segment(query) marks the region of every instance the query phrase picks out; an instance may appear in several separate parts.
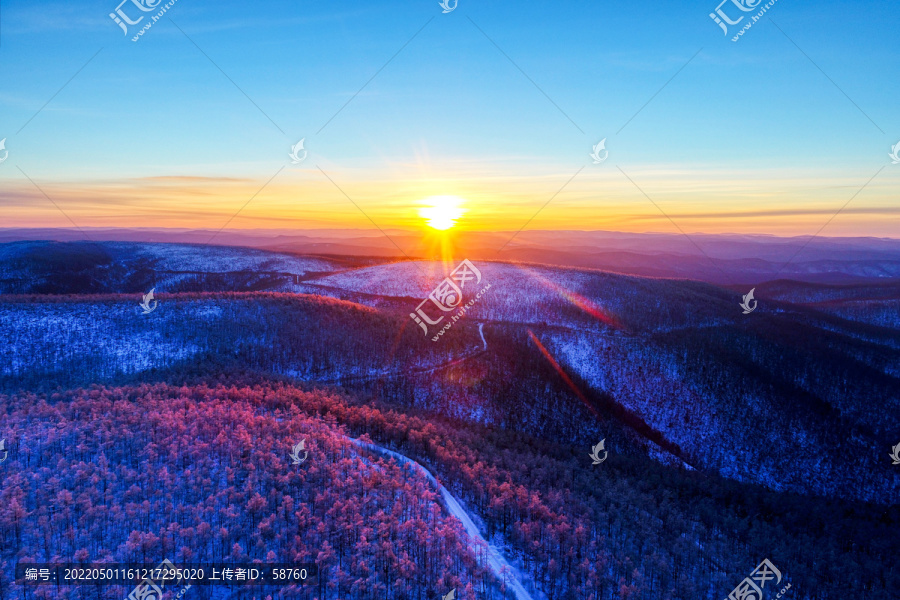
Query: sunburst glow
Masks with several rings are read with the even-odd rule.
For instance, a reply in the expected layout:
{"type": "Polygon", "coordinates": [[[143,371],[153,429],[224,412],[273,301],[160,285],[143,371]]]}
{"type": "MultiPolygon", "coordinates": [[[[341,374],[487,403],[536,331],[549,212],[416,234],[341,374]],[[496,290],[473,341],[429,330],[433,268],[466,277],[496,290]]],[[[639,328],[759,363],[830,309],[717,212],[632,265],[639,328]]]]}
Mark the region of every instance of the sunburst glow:
{"type": "Polygon", "coordinates": [[[443,231],[452,228],[465,211],[462,207],[464,200],[456,196],[433,196],[423,200],[424,207],[419,210],[419,215],[423,218],[427,220],[427,224],[434,229],[443,231]]]}

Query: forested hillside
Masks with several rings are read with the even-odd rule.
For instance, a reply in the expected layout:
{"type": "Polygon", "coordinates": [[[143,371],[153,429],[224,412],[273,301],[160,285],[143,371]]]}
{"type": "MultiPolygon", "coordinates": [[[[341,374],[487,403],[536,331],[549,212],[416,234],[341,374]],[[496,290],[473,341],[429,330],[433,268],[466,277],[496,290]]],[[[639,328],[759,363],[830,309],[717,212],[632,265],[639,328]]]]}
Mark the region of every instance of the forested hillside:
{"type": "MultiPolygon", "coordinates": [[[[467,318],[496,324],[488,332],[503,331],[503,349],[514,343],[519,363],[525,359],[529,338],[539,340],[569,379],[577,380],[579,392],[617,410],[651,439],[671,451],[691,465],[710,469],[742,481],[755,481],[774,489],[886,502],[900,493],[900,477],[883,453],[900,439],[900,318],[889,309],[898,302],[896,285],[874,285],[871,294],[879,300],[857,300],[864,294],[859,288],[797,284],[798,303],[789,302],[791,285],[771,283],[775,298],[760,296],[758,311],[744,316],[738,306],[741,294],[699,282],[641,278],[594,271],[487,262],[479,267],[493,289],[467,313],[467,318]],[[809,304],[814,287],[824,298],[849,297],[837,307],[809,304]]],[[[437,263],[401,263],[348,271],[316,280],[314,284],[395,296],[423,293],[441,272],[437,263]]],[[[472,403],[472,391],[438,381],[424,382],[452,407],[472,403]]],[[[494,389],[483,398],[503,397],[489,380],[494,389]]]]}
{"type": "MultiPolygon", "coordinates": [[[[0,593],[4,599],[20,596],[8,578],[14,560],[125,560],[154,562],[163,556],[200,561],[247,560],[318,562],[323,573],[318,586],[295,589],[296,597],[429,598],[455,586],[460,600],[499,597],[501,585],[482,570],[459,524],[448,516],[428,482],[384,457],[359,450],[348,439],[362,436],[425,463],[482,521],[485,535],[494,538],[551,600],[585,598],[675,598],[724,597],[763,556],[773,561],[804,597],[826,599],[852,597],[892,600],[900,580],[884,559],[897,551],[898,510],[779,494],[719,478],[661,466],[648,458],[612,456],[600,468],[594,467],[581,446],[544,440],[506,430],[491,430],[425,413],[410,415],[340,396],[282,386],[233,384],[225,386],[145,386],[65,392],[43,397],[27,394],[0,397],[0,412],[14,432],[0,496],[0,530],[6,543],[0,553],[0,593]],[[286,455],[299,439],[305,439],[310,455],[305,464],[294,466],[286,455]]],[[[103,597],[121,597],[111,587],[103,597]]]]}
{"type": "MultiPolygon", "coordinates": [[[[900,553],[900,470],[887,454],[900,440],[900,353],[896,285],[830,286],[780,281],[758,286],[756,312],[743,315],[740,290],[692,281],[645,278],[591,270],[496,262],[476,264],[489,290],[435,343],[409,316],[455,264],[301,257],[235,248],[220,254],[198,245],[53,244],[38,242],[0,246],[0,354],[0,436],[10,454],[0,468],[0,600],[28,597],[9,580],[12,567],[21,560],[130,561],[315,561],[326,574],[314,587],[264,591],[274,597],[434,600],[456,587],[458,600],[517,598],[521,600],[708,600],[724,598],[765,557],[780,567],[798,600],[895,599],[900,583],[890,558],[900,553]],[[311,459],[295,469],[286,454],[305,438],[311,459]],[[139,306],[151,280],[160,282],[149,314],[139,306]],[[481,531],[474,539],[455,511],[464,511],[481,531]],[[595,465],[587,454],[603,439],[605,460],[595,465]],[[401,461],[423,464],[445,488],[401,461]],[[498,569],[484,557],[498,553],[512,568],[498,569]],[[488,538],[493,554],[475,540],[488,538]],[[74,253],[71,274],[64,253],[74,253]]],[[[34,597],[119,598],[125,593],[43,589],[34,597]]],[[[214,588],[195,588],[190,593],[207,599],[214,588]]]]}
{"type": "Polygon", "coordinates": [[[337,261],[316,257],[301,257],[246,248],[234,248],[196,244],[142,244],[126,242],[85,242],[63,243],[36,241],[0,244],[0,294],[64,294],[145,293],[153,288],[168,292],[233,291],[294,291],[298,283],[312,274],[340,271],[353,261],[345,260],[337,261]]]}
{"type": "MultiPolygon", "coordinates": [[[[157,562],[164,556],[174,561],[215,563],[263,561],[318,564],[323,573],[317,585],[303,586],[293,591],[306,598],[380,597],[429,598],[428,590],[477,590],[486,597],[498,597],[496,581],[491,581],[468,550],[462,525],[442,512],[432,486],[391,461],[361,454],[334,421],[323,420],[276,391],[245,387],[223,388],[148,386],[107,390],[103,388],[54,395],[47,400],[33,396],[3,397],[0,404],[5,426],[17,432],[9,441],[12,457],[4,472],[0,501],[0,528],[4,542],[0,555],[0,599],[20,597],[22,593],[9,579],[15,561],[157,562]],[[303,439],[312,458],[297,467],[288,457],[291,447],[303,439]]],[[[122,588],[104,588],[103,598],[122,598],[122,588]]],[[[259,596],[260,590],[246,590],[239,597],[259,596]]]]}
{"type": "MultiPolygon", "coordinates": [[[[429,408],[474,422],[523,429],[533,434],[585,438],[605,432],[595,411],[607,414],[635,451],[649,452],[667,464],[683,463],[775,489],[884,502],[900,493],[900,477],[883,456],[900,438],[900,327],[894,312],[896,285],[822,286],[776,282],[761,287],[758,311],[741,315],[738,292],[704,283],[634,277],[589,270],[503,263],[480,263],[479,269],[491,288],[437,345],[424,336],[408,316],[443,276],[446,265],[434,262],[404,262],[354,268],[345,262],[334,275],[314,275],[290,286],[309,295],[260,292],[157,293],[160,309],[143,316],[134,296],[0,295],[0,389],[50,389],[95,383],[116,384],[227,372],[267,373],[345,387],[407,407],[429,408]],[[481,327],[489,348],[482,350],[481,327]]],[[[143,250],[128,246],[128,256],[154,256],[165,265],[210,266],[214,254],[204,247],[155,245],[143,250]]],[[[322,261],[234,248],[209,275],[230,275],[222,269],[293,262],[324,267],[322,261]]],[[[224,283],[200,277],[217,291],[224,283]]]]}
{"type": "Polygon", "coordinates": [[[291,375],[304,380],[338,381],[344,378],[363,377],[423,367],[446,360],[455,353],[464,354],[478,344],[476,332],[458,336],[439,351],[415,334],[404,319],[360,305],[320,296],[271,293],[205,293],[158,296],[158,309],[145,316],[133,298],[120,295],[78,296],[0,296],[0,389],[39,389],[143,379],[150,377],[182,376],[245,370],[291,375]]]}

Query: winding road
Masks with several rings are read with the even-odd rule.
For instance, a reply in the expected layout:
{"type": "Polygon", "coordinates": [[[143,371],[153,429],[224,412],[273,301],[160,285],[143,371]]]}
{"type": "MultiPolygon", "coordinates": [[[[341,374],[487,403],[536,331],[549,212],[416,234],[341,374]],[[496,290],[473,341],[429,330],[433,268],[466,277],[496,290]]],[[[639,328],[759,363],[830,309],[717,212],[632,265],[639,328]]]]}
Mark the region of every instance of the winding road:
{"type": "Polygon", "coordinates": [[[374,444],[351,438],[351,442],[357,446],[393,459],[428,479],[441,494],[450,513],[461,522],[472,542],[470,547],[477,557],[485,556],[488,568],[497,576],[500,581],[505,581],[513,591],[517,600],[535,600],[522,584],[522,576],[503,556],[500,551],[483,537],[471,517],[456,498],[443,486],[436,479],[426,468],[416,461],[394,451],[374,444]]]}

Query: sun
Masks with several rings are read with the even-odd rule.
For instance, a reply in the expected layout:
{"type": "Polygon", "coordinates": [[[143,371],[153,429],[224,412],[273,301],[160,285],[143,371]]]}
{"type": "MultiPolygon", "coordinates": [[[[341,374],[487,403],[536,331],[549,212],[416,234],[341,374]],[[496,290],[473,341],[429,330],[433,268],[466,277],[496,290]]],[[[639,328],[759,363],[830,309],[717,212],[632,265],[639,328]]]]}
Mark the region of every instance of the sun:
{"type": "Polygon", "coordinates": [[[443,195],[445,196],[433,196],[421,201],[426,206],[419,210],[419,214],[422,218],[426,219],[429,226],[437,230],[443,231],[452,228],[465,211],[462,207],[464,200],[456,196],[443,195]]]}

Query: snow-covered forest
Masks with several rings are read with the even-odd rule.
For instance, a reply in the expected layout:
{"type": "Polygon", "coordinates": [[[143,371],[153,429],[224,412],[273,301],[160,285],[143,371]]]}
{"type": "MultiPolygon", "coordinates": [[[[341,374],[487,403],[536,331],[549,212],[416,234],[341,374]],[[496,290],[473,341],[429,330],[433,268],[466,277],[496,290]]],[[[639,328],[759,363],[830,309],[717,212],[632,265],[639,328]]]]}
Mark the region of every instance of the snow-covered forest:
{"type": "MultiPolygon", "coordinates": [[[[738,291],[700,282],[643,278],[590,270],[494,262],[477,265],[492,289],[435,345],[408,316],[444,275],[440,263],[349,261],[228,248],[218,263],[215,252],[194,245],[4,244],[0,301],[0,434],[9,458],[0,464],[0,598],[122,598],[124,589],[40,588],[32,593],[10,579],[19,561],[98,562],[220,561],[317,562],[322,575],[316,584],[287,589],[233,591],[235,598],[436,599],[455,589],[458,600],[511,597],[556,600],[672,600],[725,597],[764,557],[779,566],[798,597],[825,600],[848,597],[894,600],[900,581],[888,559],[900,550],[899,473],[887,453],[900,439],[898,290],[888,284],[838,286],[774,282],[758,288],[760,308],[750,319],[740,313],[738,291]],[[297,468],[287,454],[303,438],[311,458],[297,468]],[[83,262],[81,271],[66,271],[58,252],[73,251],[83,262]],[[594,466],[587,452],[602,438],[610,456],[594,466]],[[142,315],[141,296],[155,285],[158,308],[142,315]]],[[[195,587],[190,595],[207,598],[214,588],[195,587]]]]}

